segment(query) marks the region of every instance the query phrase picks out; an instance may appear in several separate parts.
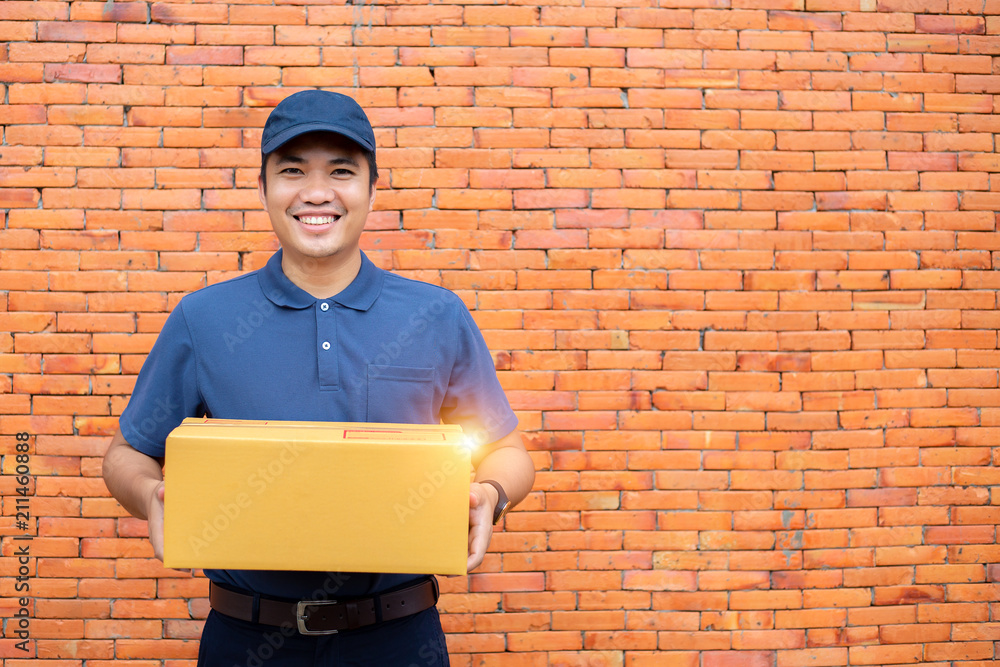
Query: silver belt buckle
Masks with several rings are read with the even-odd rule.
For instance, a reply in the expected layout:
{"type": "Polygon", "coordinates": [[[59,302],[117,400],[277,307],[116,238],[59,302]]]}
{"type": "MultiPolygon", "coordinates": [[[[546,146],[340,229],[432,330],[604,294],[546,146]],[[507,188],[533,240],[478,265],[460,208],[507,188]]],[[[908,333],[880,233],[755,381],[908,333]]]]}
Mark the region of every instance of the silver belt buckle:
{"type": "Polygon", "coordinates": [[[339,633],[337,629],[327,630],[311,630],[307,628],[305,624],[308,619],[308,615],[304,612],[306,607],[317,606],[326,606],[338,604],[335,600],[318,600],[310,601],[306,600],[297,602],[296,609],[296,614],[297,628],[300,634],[307,635],[326,635],[339,633]]]}

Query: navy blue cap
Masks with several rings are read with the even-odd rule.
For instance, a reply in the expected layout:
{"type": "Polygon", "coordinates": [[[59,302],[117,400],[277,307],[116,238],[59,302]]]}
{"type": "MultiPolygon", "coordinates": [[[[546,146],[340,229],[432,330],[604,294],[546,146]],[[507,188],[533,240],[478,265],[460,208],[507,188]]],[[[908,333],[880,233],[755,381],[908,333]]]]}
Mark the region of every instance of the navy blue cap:
{"type": "Polygon", "coordinates": [[[295,93],[284,99],[272,110],[264,126],[261,143],[261,152],[268,154],[290,140],[304,133],[316,131],[328,131],[344,136],[370,151],[375,152],[375,141],[373,129],[365,113],[355,100],[343,94],[320,90],[308,90],[295,93]]]}

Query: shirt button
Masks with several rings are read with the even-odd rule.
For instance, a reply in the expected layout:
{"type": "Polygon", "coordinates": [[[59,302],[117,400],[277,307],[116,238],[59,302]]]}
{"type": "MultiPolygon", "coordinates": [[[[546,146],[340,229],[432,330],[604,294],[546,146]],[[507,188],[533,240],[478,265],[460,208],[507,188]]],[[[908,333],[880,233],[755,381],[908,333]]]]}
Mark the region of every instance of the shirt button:
{"type": "Polygon", "coordinates": [[[328,350],[331,348],[331,344],[329,342],[325,341],[322,344],[323,351],[324,350],[328,350]]]}
{"type": "Polygon", "coordinates": [[[323,311],[328,311],[330,307],[328,303],[325,302],[321,303],[320,308],[323,311]]]}

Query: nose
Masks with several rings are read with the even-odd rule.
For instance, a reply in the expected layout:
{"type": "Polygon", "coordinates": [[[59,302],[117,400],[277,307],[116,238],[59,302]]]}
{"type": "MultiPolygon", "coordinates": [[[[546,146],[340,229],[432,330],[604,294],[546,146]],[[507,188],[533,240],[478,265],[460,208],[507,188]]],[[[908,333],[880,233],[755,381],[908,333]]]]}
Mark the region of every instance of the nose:
{"type": "Polygon", "coordinates": [[[324,204],[334,201],[336,195],[332,180],[325,174],[318,170],[311,170],[307,177],[299,194],[300,199],[305,203],[314,204],[324,204]]]}

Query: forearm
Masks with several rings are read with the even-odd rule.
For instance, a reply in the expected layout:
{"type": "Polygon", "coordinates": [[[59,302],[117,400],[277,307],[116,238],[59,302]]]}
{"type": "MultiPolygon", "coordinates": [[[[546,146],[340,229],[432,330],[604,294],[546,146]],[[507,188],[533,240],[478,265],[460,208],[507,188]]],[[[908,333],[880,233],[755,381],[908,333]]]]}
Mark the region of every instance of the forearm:
{"type": "Polygon", "coordinates": [[[139,519],[147,519],[147,512],[156,488],[163,479],[162,468],[159,461],[131,447],[118,430],[115,435],[104,458],[102,471],[104,480],[110,492],[129,513],[139,519]]]}
{"type": "Polygon", "coordinates": [[[470,489],[470,519],[468,571],[472,571],[482,563],[492,535],[494,518],[500,495],[493,485],[482,483],[487,480],[495,481],[502,487],[512,506],[520,502],[530,493],[534,478],[534,465],[524,446],[520,433],[516,430],[503,438],[484,447],[473,454],[473,464],[475,468],[475,482],[470,489]]]}
{"type": "Polygon", "coordinates": [[[525,449],[519,433],[515,431],[501,440],[479,461],[475,468],[475,481],[494,480],[502,486],[513,506],[519,503],[530,493],[534,479],[534,466],[532,460],[525,449]]]}

